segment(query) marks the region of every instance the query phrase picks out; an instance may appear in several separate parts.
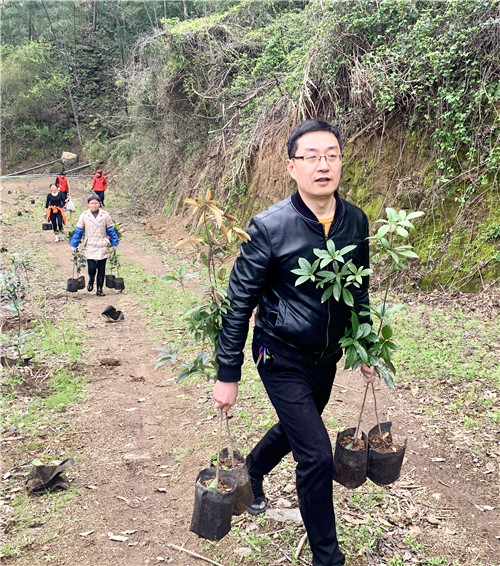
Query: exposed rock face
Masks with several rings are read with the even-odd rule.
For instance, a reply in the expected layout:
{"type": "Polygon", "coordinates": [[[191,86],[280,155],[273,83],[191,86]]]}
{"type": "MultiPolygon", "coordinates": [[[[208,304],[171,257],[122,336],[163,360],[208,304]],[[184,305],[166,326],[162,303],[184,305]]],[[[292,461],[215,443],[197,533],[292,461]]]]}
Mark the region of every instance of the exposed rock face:
{"type": "Polygon", "coordinates": [[[77,163],[78,159],[77,155],[73,153],[64,151],[61,156],[61,160],[65,168],[66,168],[73,165],[77,163]]]}

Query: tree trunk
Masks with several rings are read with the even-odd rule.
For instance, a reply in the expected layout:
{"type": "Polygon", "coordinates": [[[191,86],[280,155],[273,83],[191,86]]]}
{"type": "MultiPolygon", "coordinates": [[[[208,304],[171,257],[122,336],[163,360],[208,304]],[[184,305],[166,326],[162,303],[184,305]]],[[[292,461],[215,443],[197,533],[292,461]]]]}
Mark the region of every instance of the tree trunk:
{"type": "Polygon", "coordinates": [[[118,9],[118,2],[116,2],[112,5],[114,5],[115,16],[116,28],[116,34],[119,48],[121,64],[123,69],[125,66],[125,59],[124,48],[121,33],[121,27],[118,9]]]}
{"type": "Polygon", "coordinates": [[[93,3],[93,13],[92,30],[94,33],[97,29],[97,18],[98,14],[97,5],[97,0],[94,0],[93,3]]]}

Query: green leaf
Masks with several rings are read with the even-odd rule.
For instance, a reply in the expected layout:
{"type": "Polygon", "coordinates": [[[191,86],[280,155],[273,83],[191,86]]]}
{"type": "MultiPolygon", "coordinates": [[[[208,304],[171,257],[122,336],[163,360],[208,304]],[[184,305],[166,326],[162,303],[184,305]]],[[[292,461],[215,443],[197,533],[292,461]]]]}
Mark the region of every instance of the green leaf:
{"type": "Polygon", "coordinates": [[[310,271],[312,266],[311,265],[307,259],[300,257],[298,260],[299,266],[303,269],[309,272],[310,271]]]}
{"type": "Polygon", "coordinates": [[[390,230],[390,226],[389,224],[385,224],[379,228],[375,236],[375,239],[379,240],[385,236],[389,231],[390,230]]]}
{"type": "Polygon", "coordinates": [[[217,486],[217,478],[214,478],[214,479],[211,483],[207,488],[207,490],[215,492],[220,492],[220,491],[217,486]]]}
{"type": "Polygon", "coordinates": [[[393,334],[393,331],[391,326],[387,324],[388,325],[384,325],[381,330],[381,334],[384,339],[387,340],[391,338],[393,334]]]}
{"type": "Polygon", "coordinates": [[[296,286],[298,286],[302,284],[307,281],[314,280],[314,277],[312,277],[308,275],[303,275],[296,280],[295,285],[296,286]]]}
{"type": "Polygon", "coordinates": [[[336,281],[332,288],[333,290],[334,299],[338,302],[343,291],[341,284],[337,281],[336,281]]]}
{"type": "Polygon", "coordinates": [[[345,354],[345,369],[347,369],[351,368],[357,357],[357,353],[355,347],[351,346],[346,349],[345,354]]]}
{"type": "Polygon", "coordinates": [[[342,288],[342,297],[345,304],[352,307],[354,304],[353,296],[349,290],[344,288],[343,290],[342,288]]]}
{"type": "Polygon", "coordinates": [[[368,364],[369,360],[368,354],[367,350],[359,343],[357,342],[353,345],[356,349],[356,351],[360,358],[363,363],[368,364]]]}
{"type": "Polygon", "coordinates": [[[396,229],[396,233],[403,237],[408,237],[409,233],[406,229],[400,226],[399,225],[396,229]]]}
{"type": "Polygon", "coordinates": [[[379,362],[375,367],[377,372],[379,376],[383,378],[384,381],[389,388],[393,390],[395,389],[395,385],[392,377],[387,367],[381,362],[379,362]]]}
{"type": "Polygon", "coordinates": [[[347,246],[346,246],[339,251],[339,254],[343,256],[345,255],[356,248],[358,246],[354,245],[349,245],[347,246]]]}
{"type": "Polygon", "coordinates": [[[323,303],[325,302],[331,297],[334,290],[334,287],[330,286],[324,292],[321,298],[321,302],[323,303]]]}

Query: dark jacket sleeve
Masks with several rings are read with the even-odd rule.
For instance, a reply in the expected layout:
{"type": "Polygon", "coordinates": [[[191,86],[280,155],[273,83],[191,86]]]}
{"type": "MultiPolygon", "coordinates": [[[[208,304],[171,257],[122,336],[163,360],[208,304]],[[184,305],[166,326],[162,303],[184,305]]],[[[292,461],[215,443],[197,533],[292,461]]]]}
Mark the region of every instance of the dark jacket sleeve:
{"type": "Polygon", "coordinates": [[[243,361],[243,351],[249,331],[249,321],[262,293],[266,283],[271,259],[271,248],[269,238],[265,227],[260,221],[254,218],[247,232],[252,240],[241,245],[241,253],[236,261],[231,273],[228,292],[231,309],[223,317],[223,323],[218,339],[217,359],[218,365],[218,380],[226,382],[232,382],[241,380],[241,368],[243,361]]]}
{"type": "Polygon", "coordinates": [[[47,196],[46,201],[45,208],[48,208],[49,206],[49,198],[50,192],[47,196]]]}

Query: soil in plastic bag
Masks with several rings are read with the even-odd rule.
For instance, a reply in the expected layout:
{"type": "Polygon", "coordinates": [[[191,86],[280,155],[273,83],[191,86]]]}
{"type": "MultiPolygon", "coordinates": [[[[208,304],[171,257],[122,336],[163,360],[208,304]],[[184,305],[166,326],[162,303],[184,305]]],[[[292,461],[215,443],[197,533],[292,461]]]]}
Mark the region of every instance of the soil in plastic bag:
{"type": "Polygon", "coordinates": [[[335,447],[333,479],[342,485],[349,488],[355,488],[365,483],[366,479],[368,456],[368,443],[366,434],[362,433],[360,441],[364,446],[357,442],[353,443],[356,428],[352,427],[338,433],[335,447]],[[351,443],[355,449],[350,449],[351,443]],[[344,447],[343,443],[347,444],[344,447]]]}
{"type": "Polygon", "coordinates": [[[220,453],[219,458],[219,465],[221,469],[220,473],[222,478],[229,476],[234,478],[237,482],[237,488],[235,502],[233,512],[234,515],[239,515],[245,511],[253,502],[253,495],[251,487],[251,483],[243,456],[237,450],[233,451],[235,468],[232,467],[232,459],[230,458],[228,448],[224,448],[220,453]]]}
{"type": "Polygon", "coordinates": [[[380,423],[380,431],[377,425],[370,430],[368,435],[369,447],[367,476],[370,480],[379,485],[387,485],[392,483],[400,477],[407,441],[405,440],[403,445],[393,442],[391,431],[392,423],[390,422],[380,423]]]}

